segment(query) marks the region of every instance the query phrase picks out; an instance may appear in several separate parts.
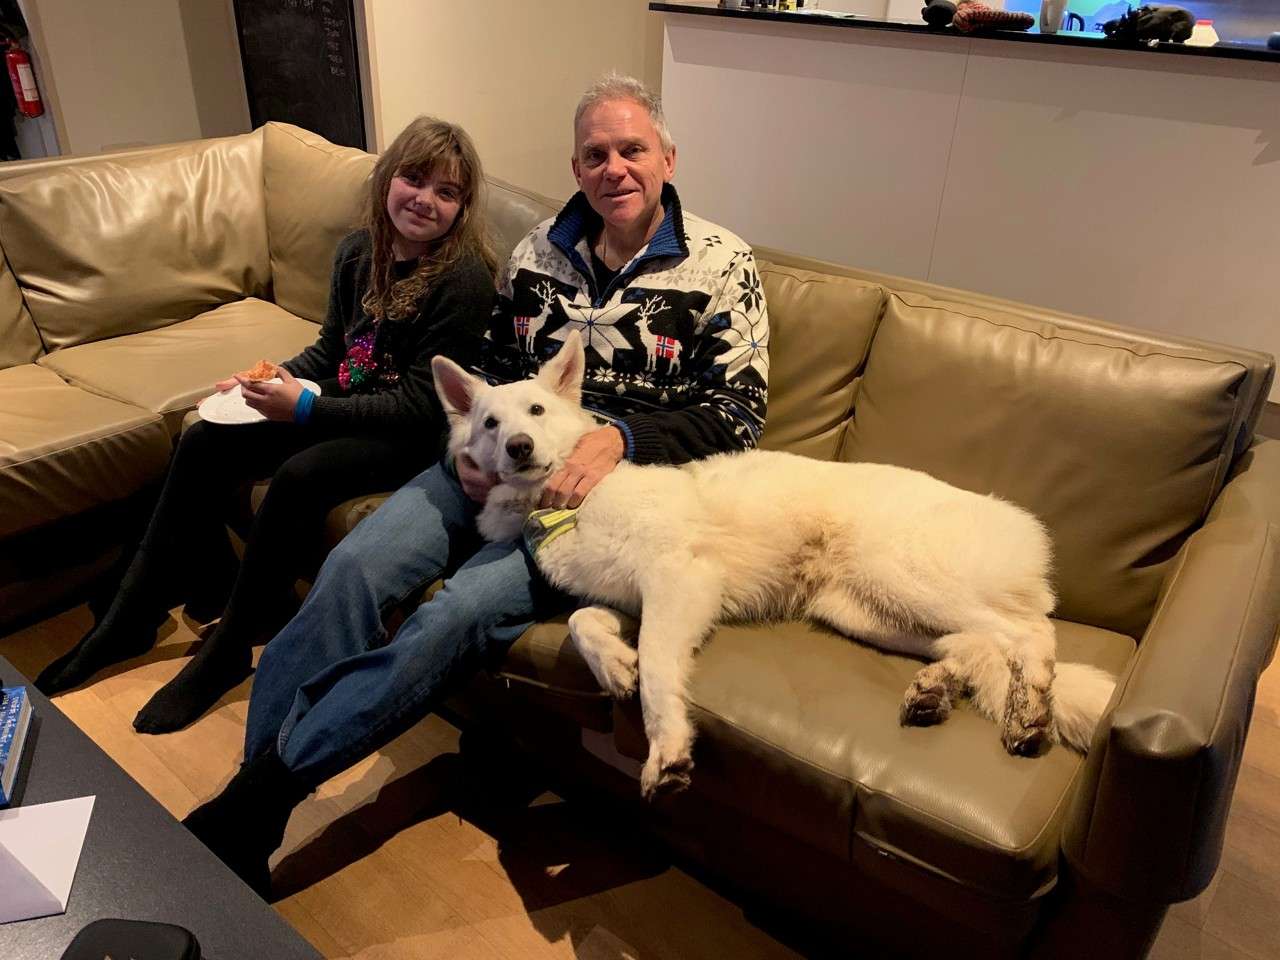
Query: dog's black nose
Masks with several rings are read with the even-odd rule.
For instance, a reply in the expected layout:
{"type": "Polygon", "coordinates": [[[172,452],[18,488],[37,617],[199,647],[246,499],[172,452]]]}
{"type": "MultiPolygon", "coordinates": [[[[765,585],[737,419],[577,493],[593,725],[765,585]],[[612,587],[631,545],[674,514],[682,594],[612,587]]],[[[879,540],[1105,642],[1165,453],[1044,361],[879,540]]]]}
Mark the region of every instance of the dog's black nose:
{"type": "Polygon", "coordinates": [[[528,460],[533,453],[534,445],[532,438],[525,434],[516,434],[506,442],[506,450],[510,458],[517,463],[522,463],[528,460]]]}

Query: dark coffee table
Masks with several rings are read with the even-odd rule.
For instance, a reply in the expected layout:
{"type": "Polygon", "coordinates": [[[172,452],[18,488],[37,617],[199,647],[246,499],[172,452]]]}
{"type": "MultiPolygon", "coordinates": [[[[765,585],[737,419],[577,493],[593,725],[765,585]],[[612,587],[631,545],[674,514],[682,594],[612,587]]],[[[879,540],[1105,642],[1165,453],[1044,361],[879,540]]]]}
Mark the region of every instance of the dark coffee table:
{"type": "Polygon", "coordinates": [[[1,656],[0,680],[6,687],[26,682],[36,714],[17,791],[18,803],[25,805],[91,795],[97,796],[67,908],[63,915],[0,925],[0,957],[4,960],[57,960],[78,930],[95,919],[113,917],[174,923],[193,931],[210,960],[319,958],[319,953],[284,920],[214,856],[1,656]]]}

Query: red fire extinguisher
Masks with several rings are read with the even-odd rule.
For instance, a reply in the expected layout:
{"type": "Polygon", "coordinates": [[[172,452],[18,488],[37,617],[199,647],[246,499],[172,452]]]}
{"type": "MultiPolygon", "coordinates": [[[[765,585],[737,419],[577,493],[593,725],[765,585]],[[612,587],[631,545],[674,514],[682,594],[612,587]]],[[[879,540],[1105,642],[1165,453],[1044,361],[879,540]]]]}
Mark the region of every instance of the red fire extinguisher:
{"type": "Polygon", "coordinates": [[[34,118],[42,115],[44,111],[33,71],[29,55],[13,41],[9,41],[5,57],[7,69],[17,102],[19,112],[25,116],[34,118]]]}

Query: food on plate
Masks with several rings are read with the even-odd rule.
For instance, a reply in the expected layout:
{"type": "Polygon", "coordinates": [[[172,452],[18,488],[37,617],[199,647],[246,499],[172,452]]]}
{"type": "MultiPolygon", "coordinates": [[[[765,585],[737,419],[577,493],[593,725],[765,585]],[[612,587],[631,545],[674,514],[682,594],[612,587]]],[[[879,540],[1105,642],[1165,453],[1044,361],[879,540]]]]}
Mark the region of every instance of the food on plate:
{"type": "Polygon", "coordinates": [[[266,360],[260,360],[252,367],[247,370],[239,372],[236,376],[252,381],[263,381],[270,380],[276,377],[278,373],[276,365],[266,360]]]}

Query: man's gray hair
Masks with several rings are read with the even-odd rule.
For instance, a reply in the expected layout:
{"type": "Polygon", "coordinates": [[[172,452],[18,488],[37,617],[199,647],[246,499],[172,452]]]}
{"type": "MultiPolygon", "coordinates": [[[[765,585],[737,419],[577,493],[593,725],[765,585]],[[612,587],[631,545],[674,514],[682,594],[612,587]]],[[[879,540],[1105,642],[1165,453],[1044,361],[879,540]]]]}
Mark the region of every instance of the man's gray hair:
{"type": "Polygon", "coordinates": [[[669,151],[673,144],[665,119],[660,96],[652,91],[638,79],[615,72],[610,72],[590,86],[582,96],[574,115],[575,141],[579,122],[586,111],[597,104],[612,100],[630,100],[644,107],[648,113],[664,151],[669,151]]]}

